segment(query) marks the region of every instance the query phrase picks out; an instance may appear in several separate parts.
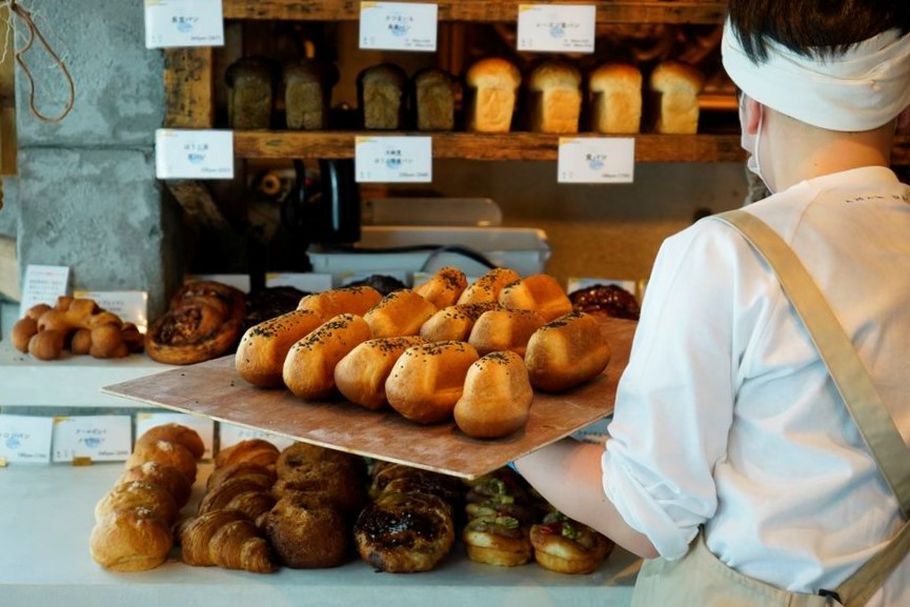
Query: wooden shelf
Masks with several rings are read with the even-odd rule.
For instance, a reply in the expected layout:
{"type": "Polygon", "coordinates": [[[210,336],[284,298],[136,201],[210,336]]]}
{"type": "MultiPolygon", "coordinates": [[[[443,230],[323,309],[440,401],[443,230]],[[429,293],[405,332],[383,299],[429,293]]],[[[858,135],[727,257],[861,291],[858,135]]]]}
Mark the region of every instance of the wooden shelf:
{"type": "MultiPolygon", "coordinates": [[[[359,135],[374,136],[408,135],[433,137],[433,158],[498,161],[507,160],[557,160],[559,135],[521,132],[501,134],[454,132],[421,132],[349,131],[305,132],[271,131],[234,131],[234,152],[240,158],[353,158],[355,137],[359,135]]],[[[713,162],[740,161],[744,159],[739,135],[665,135],[643,134],[636,137],[636,162],[713,162]]],[[[592,137],[603,136],[594,133],[581,133],[579,137],[592,137]]]]}
{"type": "MultiPolygon", "coordinates": [[[[597,5],[597,23],[694,23],[715,24],[724,21],[728,2],[716,0],[595,0],[587,3],[597,5]]],[[[328,21],[355,20],[359,18],[360,0],[223,0],[223,16],[228,19],[248,19],[328,21]]],[[[439,21],[516,22],[519,4],[532,3],[528,0],[437,0],[439,21]]],[[[552,4],[577,4],[580,0],[550,0],[552,4]]]]}

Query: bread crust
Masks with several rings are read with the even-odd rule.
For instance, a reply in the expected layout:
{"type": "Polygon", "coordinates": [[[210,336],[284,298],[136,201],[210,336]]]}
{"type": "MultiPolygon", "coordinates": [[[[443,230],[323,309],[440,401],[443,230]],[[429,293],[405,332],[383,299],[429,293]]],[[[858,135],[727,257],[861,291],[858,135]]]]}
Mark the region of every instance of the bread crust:
{"type": "Polygon", "coordinates": [[[609,363],[611,352],[600,325],[592,316],[579,312],[572,312],[547,324],[534,333],[529,340],[525,360],[532,386],[536,389],[547,392],[562,392],[600,375],[609,363]]]}
{"type": "Polygon", "coordinates": [[[179,510],[188,502],[192,487],[188,479],[176,467],[156,462],[150,461],[130,468],[119,478],[118,484],[126,483],[132,481],[145,481],[163,487],[173,498],[179,510]]]}
{"type": "Polygon", "coordinates": [[[602,133],[636,133],[640,131],[642,110],[642,89],[643,81],[641,72],[637,67],[626,64],[611,63],[600,66],[591,73],[589,81],[589,89],[591,100],[591,126],[594,131],[602,133]]]}
{"type": "Polygon", "coordinates": [[[458,304],[490,303],[494,303],[498,302],[499,293],[504,286],[513,282],[520,280],[520,275],[512,269],[506,268],[494,268],[487,272],[466,288],[458,299],[458,304]]]}
{"type": "Polygon", "coordinates": [[[511,283],[502,288],[498,298],[500,305],[506,308],[522,309],[535,311],[541,315],[545,322],[549,322],[572,311],[572,304],[559,282],[553,277],[547,274],[535,274],[516,282],[511,283]]]}
{"type": "Polygon", "coordinates": [[[468,341],[482,355],[500,351],[512,351],[520,356],[524,356],[528,341],[534,332],[546,323],[544,318],[535,311],[524,309],[508,309],[505,308],[486,312],[480,316],[473,326],[468,341]]]}
{"type": "Polygon", "coordinates": [[[163,440],[158,440],[153,442],[141,443],[135,443],[133,452],[127,460],[126,465],[127,469],[137,466],[149,461],[172,466],[185,476],[191,485],[195,481],[197,470],[197,464],[196,459],[188,449],[181,444],[163,440]]]}
{"type": "Polygon", "coordinates": [[[105,568],[113,571],[124,572],[142,571],[155,568],[164,562],[173,545],[173,536],[167,522],[155,517],[147,510],[137,509],[116,510],[110,513],[92,529],[89,541],[90,553],[95,561],[105,568]]]}
{"type": "Polygon", "coordinates": [[[340,314],[353,314],[362,316],[382,299],[382,295],[374,288],[366,286],[333,289],[302,297],[298,304],[297,310],[310,310],[322,317],[324,321],[340,314]]]}
{"type": "Polygon", "coordinates": [[[524,363],[521,357],[513,352],[505,351],[488,354],[472,364],[467,373],[462,396],[455,405],[454,416],[458,428],[467,435],[476,438],[496,438],[509,435],[523,427],[527,421],[533,397],[533,392],[524,363]]]}
{"type": "Polygon", "coordinates": [[[284,564],[292,568],[326,568],[340,566],[347,560],[348,548],[348,532],[343,514],[332,508],[316,506],[312,503],[294,496],[288,496],[278,501],[269,513],[265,515],[263,526],[271,544],[284,564]]]}
{"type": "Polygon", "coordinates": [[[354,403],[373,410],[377,410],[388,406],[385,389],[385,383],[394,365],[403,352],[413,346],[427,343],[427,340],[419,336],[394,337],[371,339],[358,345],[339,361],[334,370],[335,383],[343,396],[354,403]]]}
{"type": "MultiPolygon", "coordinates": [[[[589,548],[574,540],[562,535],[551,525],[532,525],[530,532],[530,539],[534,549],[535,560],[544,568],[561,573],[572,574],[585,574],[594,572],[613,547],[612,543],[600,534],[588,529],[583,529],[582,533],[587,534],[592,544],[589,548]]],[[[571,525],[582,528],[580,524],[572,522],[571,525]]]]}
{"type": "Polygon", "coordinates": [[[177,443],[182,445],[188,449],[196,459],[200,459],[204,455],[205,447],[202,439],[196,431],[188,427],[174,423],[169,423],[150,428],[137,439],[136,443],[151,443],[160,440],[165,440],[177,443]]]}
{"type": "Polygon", "coordinates": [[[247,439],[231,446],[220,450],[216,456],[214,461],[216,468],[220,468],[245,462],[262,466],[274,466],[279,456],[279,450],[274,444],[262,439],[247,439]]]}
{"type": "Polygon", "coordinates": [[[499,304],[494,302],[471,304],[458,304],[441,309],[431,317],[421,326],[420,335],[430,341],[467,341],[470,335],[471,330],[479,317],[487,311],[500,309],[499,304]]]}
{"type": "Polygon", "coordinates": [[[246,331],[235,354],[235,368],[244,380],[261,387],[274,387],[283,385],[282,378],[283,365],[291,346],[321,325],[324,321],[320,314],[310,309],[298,309],[258,324],[246,331]]]}
{"type": "Polygon", "coordinates": [[[464,272],[454,267],[447,266],[442,268],[422,284],[414,288],[415,292],[423,297],[438,309],[444,308],[455,304],[467,285],[467,279],[464,272]]]}
{"type": "Polygon", "coordinates": [[[373,338],[417,335],[422,324],[434,314],[437,310],[435,306],[413,290],[407,289],[401,289],[387,295],[377,304],[364,314],[364,319],[369,326],[373,338]]]}

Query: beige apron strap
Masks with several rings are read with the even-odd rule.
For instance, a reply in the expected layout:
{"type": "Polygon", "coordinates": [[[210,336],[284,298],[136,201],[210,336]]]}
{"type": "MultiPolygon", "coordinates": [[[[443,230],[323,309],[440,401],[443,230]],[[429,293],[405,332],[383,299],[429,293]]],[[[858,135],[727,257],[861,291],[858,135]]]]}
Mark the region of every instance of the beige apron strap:
{"type": "Polygon", "coordinates": [[[902,561],[904,557],[910,550],[910,522],[905,522],[896,536],[889,541],[888,545],[862,566],[838,587],[836,591],[841,603],[847,607],[860,607],[866,604],[871,597],[884,583],[889,576],[902,561]]]}
{"type": "Polygon", "coordinates": [[[905,520],[910,513],[910,453],[887,410],[884,406],[863,364],[837,318],[811,276],[786,242],[765,223],[753,215],[740,209],[712,216],[737,229],[767,261],[777,275],[783,289],[807,329],[851,415],[872,454],[884,479],[896,496],[905,520]]]}

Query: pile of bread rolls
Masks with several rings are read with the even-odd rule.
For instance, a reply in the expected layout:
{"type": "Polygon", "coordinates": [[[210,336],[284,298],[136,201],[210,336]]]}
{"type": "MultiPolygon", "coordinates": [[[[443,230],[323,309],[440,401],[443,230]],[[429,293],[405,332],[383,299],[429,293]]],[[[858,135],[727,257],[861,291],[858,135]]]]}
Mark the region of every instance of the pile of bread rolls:
{"type": "Polygon", "coordinates": [[[434,423],[452,419],[469,437],[494,438],[510,434],[525,426],[535,390],[562,392],[602,374],[611,355],[598,322],[586,314],[572,311],[572,305],[558,281],[543,273],[522,278],[511,269],[495,268],[469,286],[462,271],[447,266],[413,290],[401,289],[383,297],[369,287],[338,289],[304,297],[296,310],[250,328],[243,337],[234,359],[237,372],[247,381],[261,387],[285,386],[302,400],[323,400],[338,392],[354,403],[373,410],[389,406],[416,423],[434,423]]]}
{"type": "Polygon", "coordinates": [[[197,470],[197,460],[204,454],[204,445],[198,434],[189,428],[175,424],[153,427],[136,441],[133,453],[126,462],[126,471],[112,490],[99,501],[95,510],[96,524],[90,536],[90,552],[93,559],[107,569],[124,572],[147,570],[157,567],[166,560],[174,541],[172,528],[180,511],[189,499],[197,470]]]}

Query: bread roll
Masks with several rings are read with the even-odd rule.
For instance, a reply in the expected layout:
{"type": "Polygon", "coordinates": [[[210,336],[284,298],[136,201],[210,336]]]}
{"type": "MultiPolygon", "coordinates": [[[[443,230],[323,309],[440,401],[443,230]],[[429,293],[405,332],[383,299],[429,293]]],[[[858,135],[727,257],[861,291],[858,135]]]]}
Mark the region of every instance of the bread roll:
{"type": "Polygon", "coordinates": [[[654,68],[649,80],[649,86],[656,111],[655,131],[659,133],[672,134],[696,134],[699,116],[698,95],[704,83],[704,78],[696,69],[684,63],[673,61],[665,61],[654,68]]]}
{"type": "Polygon", "coordinates": [[[499,58],[487,58],[474,63],[467,72],[466,81],[469,91],[469,98],[467,104],[467,127],[469,131],[486,132],[509,132],[516,103],[517,91],[521,82],[521,75],[518,69],[509,61],[499,58]]]}
{"type": "Polygon", "coordinates": [[[226,482],[234,478],[252,478],[263,486],[269,486],[273,485],[277,477],[275,467],[270,465],[263,465],[246,461],[241,461],[227,465],[223,465],[214,469],[207,480],[206,484],[207,490],[211,491],[226,482]]]}
{"type": "Polygon", "coordinates": [[[572,304],[561,285],[551,276],[544,274],[536,274],[525,278],[518,282],[509,284],[500,291],[498,303],[507,308],[523,309],[536,311],[547,323],[572,311],[572,304]]]}
{"type": "Polygon", "coordinates": [[[527,421],[533,396],[533,392],[524,363],[521,357],[513,352],[506,351],[487,354],[471,365],[466,376],[463,394],[454,407],[455,421],[460,430],[469,436],[477,438],[495,438],[509,435],[524,426],[527,421]]]}
{"type": "Polygon", "coordinates": [[[313,311],[325,320],[329,319],[340,314],[353,314],[362,316],[382,299],[382,295],[374,288],[366,286],[333,289],[302,297],[296,309],[313,311]]]}
{"type": "Polygon", "coordinates": [[[215,458],[215,465],[216,469],[242,463],[254,464],[267,467],[275,465],[280,453],[279,449],[271,443],[262,439],[247,439],[219,451],[215,458]]]}
{"type": "Polygon", "coordinates": [[[34,335],[38,333],[38,325],[37,320],[26,316],[15,323],[11,332],[11,341],[14,348],[23,353],[28,353],[30,340],[34,335]]]}
{"type": "Polygon", "coordinates": [[[486,312],[480,316],[473,326],[468,341],[482,355],[498,351],[512,351],[520,356],[524,355],[530,336],[546,322],[538,313],[530,310],[512,309],[501,309],[486,312]]]}
{"type": "Polygon", "coordinates": [[[181,444],[163,440],[158,440],[153,442],[141,443],[135,443],[133,452],[127,460],[126,465],[127,469],[140,465],[146,462],[151,461],[164,465],[172,466],[185,476],[191,484],[195,481],[197,469],[196,459],[190,451],[181,444]]]}
{"type": "Polygon", "coordinates": [[[441,309],[421,326],[420,335],[430,341],[468,341],[470,333],[476,321],[484,312],[501,308],[498,303],[488,302],[487,303],[465,304],[459,304],[441,309]]]}
{"type": "Polygon", "coordinates": [[[422,284],[414,288],[415,292],[422,296],[439,310],[455,304],[467,285],[467,279],[464,273],[457,268],[448,266],[442,268],[422,284]]]}
{"type": "Polygon", "coordinates": [[[126,572],[149,570],[161,565],[166,559],[173,545],[173,536],[168,522],[154,516],[146,508],[114,510],[93,528],[90,538],[90,553],[93,559],[102,566],[113,571],[126,572]]]}
{"type": "Polygon", "coordinates": [[[494,268],[483,275],[465,289],[462,293],[458,300],[457,304],[467,304],[497,302],[501,289],[508,284],[520,280],[520,275],[512,269],[506,268],[494,268]]]}
{"type": "Polygon", "coordinates": [[[455,83],[451,75],[441,69],[431,68],[422,71],[415,75],[414,84],[416,102],[417,124],[418,130],[452,130],[454,126],[455,96],[455,83]]]}
{"type": "Polygon", "coordinates": [[[391,292],[365,314],[363,318],[369,325],[373,338],[417,335],[422,324],[436,312],[436,307],[414,291],[407,289],[391,292]]]}
{"type": "Polygon", "coordinates": [[[573,312],[547,324],[534,333],[528,343],[525,359],[531,383],[534,388],[547,392],[561,392],[591,379],[603,372],[609,361],[611,352],[600,325],[594,318],[585,313],[573,312]]]}
{"type": "Polygon", "coordinates": [[[557,60],[551,60],[543,63],[533,70],[529,79],[531,122],[531,130],[548,133],[577,133],[578,129],[582,98],[581,89],[581,73],[571,64],[557,60]]]}
{"type": "Polygon", "coordinates": [[[369,326],[362,317],[351,314],[341,314],[326,322],[309,335],[292,346],[285,361],[283,371],[283,380],[294,395],[304,399],[314,400],[330,396],[335,389],[334,372],[335,365],[356,346],[371,337],[369,326]]]}
{"type": "Polygon", "coordinates": [[[96,504],[95,513],[95,519],[98,524],[102,521],[111,513],[118,510],[141,508],[147,509],[153,517],[158,518],[170,524],[175,523],[179,509],[173,497],[163,486],[146,481],[129,481],[117,485],[96,504]]]}
{"type": "Polygon", "coordinates": [[[285,97],[286,122],[289,129],[320,130],[328,128],[328,118],[331,89],[338,79],[337,69],[333,66],[310,60],[304,60],[284,67],[283,74],[285,97]]]}
{"type": "Polygon", "coordinates": [[[359,104],[363,117],[365,129],[373,129],[394,130],[403,128],[406,101],[405,94],[407,79],[405,72],[397,65],[386,63],[367,68],[358,75],[358,92],[359,104]]]}
{"type": "Polygon", "coordinates": [[[292,311],[254,326],[247,330],[240,342],[235,357],[235,368],[243,379],[255,385],[263,387],[273,387],[282,385],[282,372],[285,359],[291,346],[314,330],[324,322],[322,316],[311,310],[304,309],[292,311]]]}
{"type": "Polygon", "coordinates": [[[269,129],[273,102],[273,91],[275,80],[275,67],[269,60],[260,58],[242,58],[229,66],[226,72],[226,82],[228,86],[228,113],[230,127],[235,130],[256,129],[269,129]]]}
{"type": "Polygon", "coordinates": [[[642,75],[639,69],[633,65],[611,63],[602,65],[591,73],[589,81],[589,88],[591,103],[591,126],[593,131],[606,134],[628,134],[640,132],[642,109],[642,75]]]}
{"type": "Polygon", "coordinates": [[[275,550],[283,563],[292,568],[327,568],[342,565],[347,559],[349,544],[349,533],[343,515],[332,507],[322,507],[295,494],[279,500],[269,513],[263,517],[263,527],[271,545],[275,550]]]}
{"type": "Polygon", "coordinates": [[[174,467],[153,462],[147,462],[130,468],[119,478],[118,485],[132,481],[145,481],[163,487],[173,497],[178,509],[182,508],[188,501],[191,494],[192,487],[188,479],[174,467]]]}
{"type": "Polygon", "coordinates": [[[373,410],[380,409],[388,405],[385,390],[385,383],[394,365],[403,352],[413,346],[426,343],[424,338],[417,336],[370,339],[358,345],[337,364],[334,372],[335,382],[342,395],[352,402],[373,410]]]}
{"type": "Polygon", "coordinates": [[[574,574],[582,574],[594,572],[613,547],[613,543],[601,534],[582,524],[571,520],[558,512],[552,512],[544,518],[543,524],[533,525],[530,530],[530,539],[533,546],[535,559],[544,568],[561,573],[574,574]]]}
{"type": "Polygon", "coordinates": [[[511,567],[525,564],[530,561],[533,551],[527,528],[520,527],[517,519],[510,517],[494,517],[490,518],[480,518],[469,521],[465,527],[462,536],[468,558],[473,561],[496,566],[511,567]]]}
{"type": "Polygon", "coordinates": [[[196,431],[188,427],[174,423],[169,423],[152,427],[139,437],[136,442],[144,444],[164,440],[180,444],[187,448],[195,458],[201,459],[205,451],[205,447],[202,439],[196,431]]]}
{"type": "Polygon", "coordinates": [[[449,418],[457,401],[462,395],[465,377],[471,364],[478,359],[477,351],[469,343],[449,341],[413,346],[404,352],[394,366],[386,382],[386,395],[391,406],[406,418],[419,423],[435,423],[449,418]]]}

